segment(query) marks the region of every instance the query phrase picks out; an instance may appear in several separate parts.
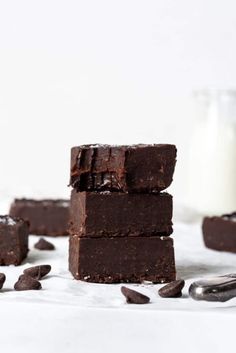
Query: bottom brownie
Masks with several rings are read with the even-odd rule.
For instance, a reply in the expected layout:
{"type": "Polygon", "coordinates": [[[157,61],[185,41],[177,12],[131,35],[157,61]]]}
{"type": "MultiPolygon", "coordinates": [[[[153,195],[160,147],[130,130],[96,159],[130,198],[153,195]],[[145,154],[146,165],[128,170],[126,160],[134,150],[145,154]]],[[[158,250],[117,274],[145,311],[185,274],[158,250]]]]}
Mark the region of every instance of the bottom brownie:
{"type": "Polygon", "coordinates": [[[203,233],[203,239],[206,247],[216,250],[221,251],[226,251],[236,253],[236,212],[228,215],[224,215],[220,217],[205,217],[203,223],[202,227],[203,233]]]}
{"type": "Polygon", "coordinates": [[[137,237],[115,238],[81,238],[77,235],[70,236],[69,257],[69,269],[75,278],[81,280],[92,282],[105,283],[134,282],[139,283],[143,281],[150,281],[154,283],[161,283],[173,281],[176,276],[174,255],[173,240],[169,237],[137,237]]]}

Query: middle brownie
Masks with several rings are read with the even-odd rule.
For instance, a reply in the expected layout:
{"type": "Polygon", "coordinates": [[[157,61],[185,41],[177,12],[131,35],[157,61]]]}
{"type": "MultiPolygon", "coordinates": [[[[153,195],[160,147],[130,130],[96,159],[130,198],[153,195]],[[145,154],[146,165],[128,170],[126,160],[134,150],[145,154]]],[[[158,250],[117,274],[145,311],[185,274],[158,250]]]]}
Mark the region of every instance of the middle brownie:
{"type": "Polygon", "coordinates": [[[104,192],[76,192],[76,190],[72,190],[71,198],[70,219],[70,234],[79,234],[80,237],[103,237],[142,236],[154,236],[152,235],[166,236],[172,234],[172,196],[167,193],[155,194],[135,194],[104,192]]]}

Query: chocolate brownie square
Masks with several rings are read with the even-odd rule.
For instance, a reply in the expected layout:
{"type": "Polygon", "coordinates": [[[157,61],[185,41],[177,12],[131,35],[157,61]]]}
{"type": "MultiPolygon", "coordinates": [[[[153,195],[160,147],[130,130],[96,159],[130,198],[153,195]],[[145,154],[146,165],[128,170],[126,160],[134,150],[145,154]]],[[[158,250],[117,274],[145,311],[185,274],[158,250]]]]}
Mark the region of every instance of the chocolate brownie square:
{"type": "Polygon", "coordinates": [[[143,281],[150,281],[154,283],[160,283],[169,282],[175,280],[176,275],[174,253],[173,240],[169,237],[135,237],[95,238],[82,238],[78,235],[70,236],[69,255],[69,268],[71,272],[76,279],[92,282],[105,283],[134,282],[139,283],[143,281]]]}
{"type": "Polygon", "coordinates": [[[78,191],[109,191],[132,192],[140,192],[144,193],[159,192],[165,189],[171,184],[176,162],[176,146],[168,144],[158,144],[148,145],[141,144],[137,145],[123,146],[101,145],[84,145],[71,148],[71,166],[70,185],[78,191]]]}
{"type": "Polygon", "coordinates": [[[205,244],[208,248],[220,251],[226,251],[236,253],[236,212],[224,215],[220,217],[204,217],[202,228],[203,232],[203,239],[205,244]]]}
{"type": "Polygon", "coordinates": [[[11,216],[0,216],[0,265],[20,265],[22,261],[26,258],[28,251],[28,244],[29,226],[28,222],[24,221],[23,219],[10,217],[11,216]]]}
{"type": "Polygon", "coordinates": [[[68,200],[43,200],[21,199],[15,199],[11,206],[10,211],[10,215],[16,217],[20,217],[30,222],[30,233],[36,235],[59,236],[68,234],[69,215],[70,201],[68,200]]]}
{"type": "Polygon", "coordinates": [[[70,234],[80,234],[81,237],[114,237],[137,236],[166,236],[172,234],[172,196],[166,193],[156,194],[147,194],[133,193],[131,194],[119,192],[77,192],[73,189],[71,194],[70,225],[70,234]]]}

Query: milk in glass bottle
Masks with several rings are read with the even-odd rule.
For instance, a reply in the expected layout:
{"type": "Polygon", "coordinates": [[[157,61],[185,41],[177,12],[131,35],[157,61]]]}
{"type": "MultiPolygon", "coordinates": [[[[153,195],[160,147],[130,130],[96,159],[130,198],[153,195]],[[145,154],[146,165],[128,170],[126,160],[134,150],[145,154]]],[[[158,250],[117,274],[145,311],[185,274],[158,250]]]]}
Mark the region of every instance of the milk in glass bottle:
{"type": "Polygon", "coordinates": [[[208,90],[196,92],[195,95],[197,106],[197,120],[193,137],[191,141],[190,152],[188,190],[188,205],[199,214],[204,215],[219,215],[236,211],[236,90],[208,90]]]}

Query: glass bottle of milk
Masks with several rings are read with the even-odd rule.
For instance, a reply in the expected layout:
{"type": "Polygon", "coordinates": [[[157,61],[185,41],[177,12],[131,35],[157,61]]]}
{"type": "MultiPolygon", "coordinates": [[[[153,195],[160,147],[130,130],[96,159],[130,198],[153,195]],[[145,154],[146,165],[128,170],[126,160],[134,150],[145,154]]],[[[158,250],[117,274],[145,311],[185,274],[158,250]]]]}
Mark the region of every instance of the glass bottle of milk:
{"type": "Polygon", "coordinates": [[[218,90],[216,91],[209,90],[196,92],[195,95],[197,106],[197,120],[190,148],[188,201],[188,205],[200,215],[219,215],[236,211],[236,91],[232,90],[218,90]]]}

